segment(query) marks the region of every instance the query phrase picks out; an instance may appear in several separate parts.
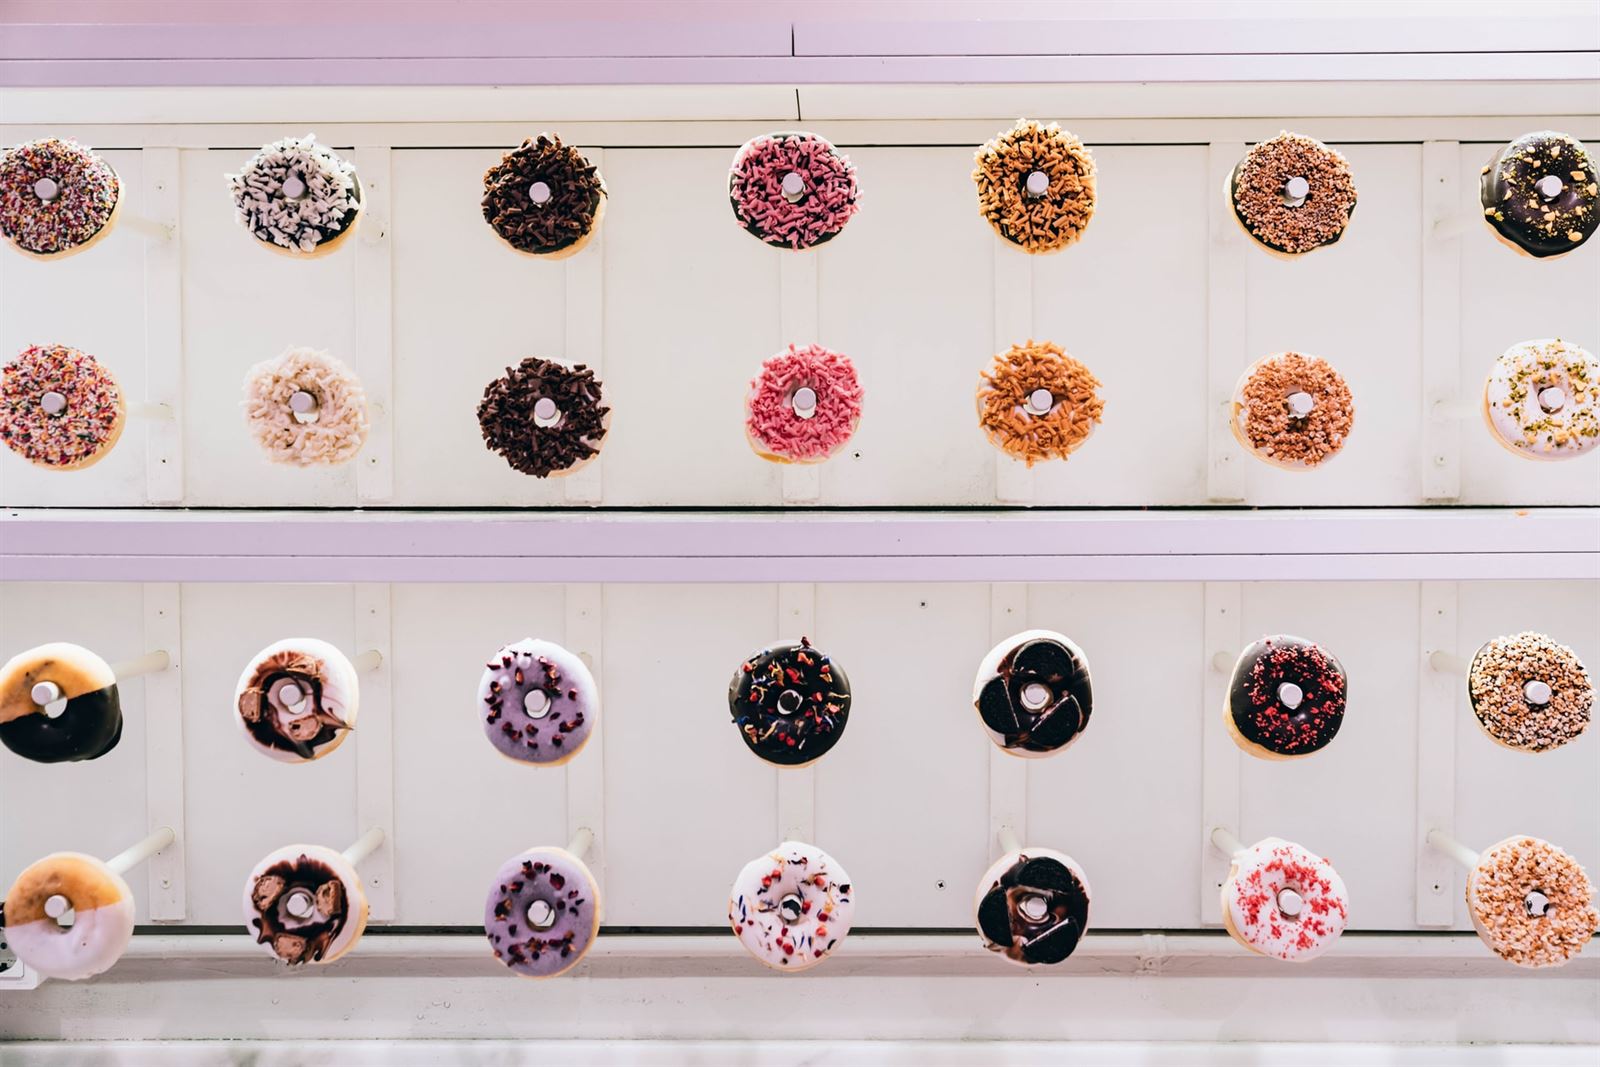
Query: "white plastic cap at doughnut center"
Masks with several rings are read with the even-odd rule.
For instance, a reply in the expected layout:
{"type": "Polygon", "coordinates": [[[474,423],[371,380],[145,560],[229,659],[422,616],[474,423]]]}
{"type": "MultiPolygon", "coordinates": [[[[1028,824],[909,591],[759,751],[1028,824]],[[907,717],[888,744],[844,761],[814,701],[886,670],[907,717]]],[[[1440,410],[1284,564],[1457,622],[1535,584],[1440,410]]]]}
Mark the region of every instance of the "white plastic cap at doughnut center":
{"type": "Polygon", "coordinates": [[[1051,695],[1049,687],[1041,683],[1036,682],[1025,685],[1021,693],[1021,698],[1023,705],[1031,710],[1042,708],[1049,702],[1051,695]]]}
{"type": "Polygon", "coordinates": [[[1307,198],[1309,191],[1309,182],[1303,177],[1296,176],[1289,179],[1285,184],[1283,192],[1286,203],[1290,206],[1298,206],[1307,198]]]}
{"type": "Polygon", "coordinates": [[[1531,891],[1526,895],[1524,903],[1526,912],[1529,917],[1544,917],[1548,914],[1550,907],[1549,898],[1541,891],[1536,889],[1531,891]]]}
{"type": "Polygon", "coordinates": [[[296,200],[303,198],[307,192],[307,186],[303,178],[295,174],[290,174],[284,180],[280,189],[287,199],[296,200]]]}
{"type": "Polygon", "coordinates": [[[809,387],[802,387],[796,391],[791,399],[791,406],[796,416],[803,419],[809,419],[815,416],[817,405],[817,398],[815,390],[809,387]]]}
{"type": "Polygon", "coordinates": [[[539,899],[529,904],[526,913],[527,920],[532,928],[540,930],[548,929],[555,923],[556,911],[549,902],[539,899]]]}
{"type": "Polygon", "coordinates": [[[1302,688],[1297,684],[1290,682],[1282,682],[1278,688],[1278,700],[1286,707],[1292,710],[1296,708],[1302,703],[1304,696],[1302,688]]]}
{"type": "Polygon", "coordinates": [[[34,703],[41,706],[48,705],[60,699],[61,695],[61,690],[54,682],[42,681],[33,685],[30,695],[34,703]]]}
{"type": "Polygon", "coordinates": [[[1027,176],[1025,182],[1025,189],[1028,195],[1035,197],[1041,197],[1047,192],[1049,185],[1049,175],[1041,170],[1033,170],[1027,176]]]}
{"type": "Polygon", "coordinates": [[[784,197],[791,201],[797,200],[805,193],[805,180],[799,173],[791,171],[785,174],[781,182],[781,187],[784,197]]]}
{"type": "Polygon", "coordinates": [[[528,716],[535,719],[544,717],[550,712],[552,702],[547,694],[541,689],[534,689],[527,693],[523,701],[525,711],[528,716]]]}
{"type": "Polygon", "coordinates": [[[311,392],[300,390],[292,394],[289,400],[289,406],[292,411],[298,414],[308,413],[318,407],[316,398],[311,392]]]}
{"type": "Polygon", "coordinates": [[[303,889],[295,889],[284,900],[284,911],[290,916],[297,919],[304,919],[310,917],[316,908],[311,894],[303,889]]]}
{"type": "Polygon", "coordinates": [[[46,899],[44,906],[45,915],[53,919],[59,919],[72,909],[68,898],[60,894],[54,894],[46,899]]]}
{"type": "Polygon", "coordinates": [[[1535,188],[1541,196],[1547,199],[1552,199],[1560,195],[1564,188],[1564,183],[1559,176],[1552,174],[1540,178],[1535,184],[1535,188]]]}
{"type": "Polygon", "coordinates": [[[1298,915],[1304,908],[1304,901],[1302,897],[1296,890],[1287,887],[1279,891],[1277,898],[1278,908],[1284,915],[1292,918],[1298,915]]]}
{"type": "Polygon", "coordinates": [[[56,199],[60,192],[59,184],[54,180],[48,177],[42,177],[33,184],[33,192],[41,201],[50,202],[56,199]]]}
{"type": "Polygon", "coordinates": [[[1054,397],[1050,390],[1045,388],[1038,388],[1031,392],[1026,402],[1027,411],[1035,415],[1043,415],[1048,413],[1054,405],[1054,397]]]}
{"type": "Polygon", "coordinates": [[[1545,682],[1540,680],[1529,680],[1524,687],[1524,696],[1530,704],[1542,706],[1548,704],[1553,694],[1552,688],[1545,682]]]}
{"type": "Polygon", "coordinates": [[[41,398],[40,403],[42,409],[47,415],[55,416],[64,412],[67,406],[67,399],[65,395],[57,391],[52,390],[44,393],[41,398]]]}
{"type": "Polygon", "coordinates": [[[534,403],[534,420],[536,425],[542,427],[549,427],[559,422],[559,410],[554,400],[548,397],[541,397],[534,403]]]}
{"type": "Polygon", "coordinates": [[[1303,391],[1298,391],[1286,397],[1286,403],[1291,416],[1295,418],[1305,418],[1315,407],[1315,398],[1303,391]]]}
{"type": "Polygon", "coordinates": [[[1560,386],[1550,386],[1539,390],[1537,397],[1541,409],[1547,413],[1554,413],[1560,411],[1566,404],[1567,399],[1565,391],[1560,386]]]}
{"type": "Polygon", "coordinates": [[[1019,910],[1027,921],[1037,923],[1046,918],[1050,911],[1048,901],[1040,894],[1029,894],[1022,898],[1018,906],[1019,910]]]}
{"type": "Polygon", "coordinates": [[[291,708],[297,707],[305,702],[305,694],[299,686],[292,682],[286,682],[277,689],[277,696],[280,703],[291,708]]]}
{"type": "Polygon", "coordinates": [[[552,197],[552,191],[549,185],[542,181],[535,181],[529,187],[529,200],[536,205],[542,205],[548,202],[552,197]]]}

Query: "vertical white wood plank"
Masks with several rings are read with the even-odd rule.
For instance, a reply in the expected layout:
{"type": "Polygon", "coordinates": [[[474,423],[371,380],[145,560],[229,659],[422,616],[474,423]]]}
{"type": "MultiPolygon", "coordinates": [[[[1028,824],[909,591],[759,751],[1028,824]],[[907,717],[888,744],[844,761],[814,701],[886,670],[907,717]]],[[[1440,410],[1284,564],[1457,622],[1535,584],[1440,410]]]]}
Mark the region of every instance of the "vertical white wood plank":
{"type": "MultiPolygon", "coordinates": [[[[377,667],[359,676],[360,708],[352,742],[356,747],[357,834],[363,834],[375,827],[385,830],[385,841],[359,867],[368,895],[371,919],[382,921],[396,918],[394,874],[397,831],[394,822],[394,749],[393,745],[391,591],[388,585],[365,584],[354,586],[354,657],[375,649],[383,658],[377,667]]],[[[333,846],[342,848],[348,841],[333,846]]]]}
{"type": "MultiPolygon", "coordinates": [[[[789,344],[800,346],[819,342],[819,257],[815,251],[780,253],[780,317],[782,342],[786,349],[789,344]]],[[[783,504],[812,504],[818,502],[821,493],[820,478],[822,464],[802,464],[790,463],[782,466],[781,472],[783,504]]]]}
{"type": "Polygon", "coordinates": [[[1425,501],[1448,501],[1460,497],[1461,402],[1468,398],[1460,397],[1461,287],[1462,234],[1450,222],[1462,211],[1461,162],[1458,142],[1425,142],[1422,147],[1422,282],[1421,335],[1423,424],[1421,462],[1421,482],[1425,501]]]}
{"type": "Polygon", "coordinates": [[[1416,920],[1419,926],[1452,926],[1458,897],[1456,864],[1426,844],[1426,835],[1431,828],[1454,834],[1457,722],[1466,707],[1464,679],[1453,673],[1434,670],[1429,661],[1434,650],[1456,655],[1458,590],[1454,583],[1425,582],[1420,585],[1419,610],[1420,668],[1416,780],[1416,920]]]}
{"type": "Polygon", "coordinates": [[[1211,844],[1210,833],[1214,827],[1225,827],[1245,841],[1241,820],[1241,753],[1233,740],[1221,715],[1233,660],[1242,649],[1241,612],[1241,586],[1236,583],[1206,583],[1204,596],[1205,630],[1202,695],[1202,817],[1196,834],[1201,851],[1200,914],[1202,923],[1217,924],[1222,922],[1219,890],[1232,864],[1211,844]]]}
{"type": "MultiPolygon", "coordinates": [[[[778,768],[776,772],[778,830],[781,840],[813,841],[815,830],[815,766],[794,769],[778,768]]],[[[783,638],[815,637],[815,587],[808,583],[779,583],[777,601],[777,634],[783,638]]]]}
{"type": "Polygon", "coordinates": [[[1207,466],[1206,498],[1214,503],[1243,501],[1246,487],[1245,466],[1249,459],[1234,439],[1228,425],[1234,385],[1248,362],[1246,350],[1248,305],[1247,272],[1248,239],[1235,219],[1227,192],[1229,175],[1247,148],[1242,142],[1220,142],[1209,145],[1207,173],[1209,216],[1208,323],[1207,346],[1208,375],[1207,466]]]}
{"type": "Polygon", "coordinates": [[[184,416],[180,403],[183,391],[183,343],[181,219],[181,153],[176,147],[152,147],[142,152],[141,212],[168,231],[167,237],[147,236],[144,248],[145,292],[145,404],[164,406],[167,417],[141,417],[146,444],[146,498],[150,504],[179,504],[184,500],[183,434],[184,416]]]}
{"type": "MultiPolygon", "coordinates": [[[[1033,339],[1033,257],[996,235],[994,243],[993,273],[994,295],[994,351],[998,353],[1007,351],[1012,345],[1033,339]]],[[[1023,462],[996,450],[995,469],[995,497],[997,502],[1011,504],[1032,504],[1035,500],[1033,471],[1023,462]]]]}
{"type": "Polygon", "coordinates": [[[182,674],[181,589],[177,584],[144,584],[143,590],[143,652],[165,650],[171,659],[168,668],[126,684],[142,684],[146,751],[146,814],[149,827],[171,826],[176,840],[147,862],[148,887],[146,897],[151,921],[179,921],[187,917],[185,813],[185,760],[182,719],[182,674]]]}
{"type": "MultiPolygon", "coordinates": [[[[989,761],[989,835],[986,854],[993,857],[999,853],[998,835],[1002,827],[1009,827],[1024,847],[1028,846],[1027,801],[1028,767],[1030,760],[1013,756],[991,742],[989,761]]],[[[990,585],[990,639],[994,645],[1027,627],[1028,586],[1020,582],[990,585]]]]}
{"type": "Polygon", "coordinates": [[[369,405],[370,427],[368,439],[357,459],[356,482],[360,503],[386,503],[393,498],[394,433],[393,420],[393,291],[391,221],[391,150],[386,146],[357,146],[354,157],[366,204],[355,236],[355,323],[356,363],[369,405]]]}
{"type": "Polygon", "coordinates": [[[581,829],[588,829],[593,836],[589,851],[583,859],[601,886],[602,914],[606,888],[605,853],[607,844],[605,822],[605,799],[606,757],[604,739],[608,721],[605,700],[603,645],[604,625],[604,587],[598,584],[572,584],[565,587],[564,647],[581,658],[593,674],[600,692],[600,707],[588,741],[581,752],[566,764],[566,827],[568,840],[581,829]]]}
{"type": "MultiPolygon", "coordinates": [[[[604,250],[607,234],[604,222],[586,247],[565,261],[565,331],[564,360],[570,365],[582,364],[590,368],[602,385],[605,403],[613,409],[610,416],[612,422],[630,415],[616,411],[611,390],[605,389],[604,354],[604,250]]],[[[581,469],[562,479],[566,503],[598,506],[604,499],[603,469],[605,464],[605,447],[602,441],[601,453],[581,469]]],[[[584,148],[583,152],[592,164],[604,174],[604,151],[598,148],[584,148]]],[[[635,411],[632,417],[648,417],[647,413],[635,411]]]]}

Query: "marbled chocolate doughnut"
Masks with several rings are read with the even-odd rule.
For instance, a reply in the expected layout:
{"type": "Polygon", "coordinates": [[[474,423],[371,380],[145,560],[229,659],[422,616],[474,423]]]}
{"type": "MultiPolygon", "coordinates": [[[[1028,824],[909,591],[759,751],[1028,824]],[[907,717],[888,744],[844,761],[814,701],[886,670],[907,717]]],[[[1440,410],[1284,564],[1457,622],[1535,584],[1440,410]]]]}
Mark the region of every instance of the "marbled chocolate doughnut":
{"type": "Polygon", "coordinates": [[[1263,759],[1286,759],[1307,756],[1328,745],[1338,733],[1346,709],[1347,681],[1343,668],[1336,658],[1310,641],[1288,635],[1273,635],[1255,642],[1242,652],[1233,670],[1224,705],[1224,716],[1230,733],[1241,750],[1263,759]]]}
{"type": "Polygon", "coordinates": [[[31,345],[0,371],[0,441],[34,465],[56,470],[76,470],[90,467],[105,457],[121,438],[127,417],[125,397],[114,375],[91,355],[63,345],[31,345]]]}
{"type": "Polygon", "coordinates": [[[542,134],[535,140],[529,139],[484,174],[483,217],[501,239],[518,252],[547,259],[563,259],[580,251],[598,232],[607,200],[607,188],[598,170],[576,149],[563,144],[560,138],[542,134]]]}
{"type": "Polygon", "coordinates": [[[530,356],[487,385],[477,412],[482,435],[489,448],[503,457],[513,469],[540,478],[565,476],[581,468],[598,455],[609,426],[611,409],[603,403],[603,385],[583,363],[572,367],[530,356]]]}
{"type": "Polygon", "coordinates": [[[1467,683],[1470,702],[1480,726],[1491,739],[1502,746],[1532,752],[1546,751],[1563,745],[1581,735],[1590,725],[1595,693],[1583,663],[1573,651],[1542,634],[1525,632],[1493,639],[1478,649],[1470,664],[1467,683]]]}
{"type": "Polygon", "coordinates": [[[1330,364],[1319,358],[1290,351],[1267,356],[1248,368],[1236,384],[1229,427],[1237,441],[1257,459],[1287,470],[1312,469],[1338,453],[1345,446],[1354,423],[1353,396],[1344,378],[1330,364]]]}
{"type": "Polygon", "coordinates": [[[729,683],[728,698],[732,719],[748,749],[765,761],[787,767],[802,767],[822,757],[838,742],[848,723],[851,704],[851,689],[844,671],[803,636],[798,643],[787,641],[768,646],[742,664],[729,683]]]}
{"type": "Polygon", "coordinates": [[[535,848],[511,858],[499,870],[486,898],[484,928],[496,958],[520,976],[539,978],[556,977],[577,965],[592,946],[599,927],[601,908],[599,889],[589,868],[578,858],[560,847],[535,848]]]}
{"type": "Polygon", "coordinates": [[[290,638],[265,647],[244,669],[236,686],[235,701],[238,722],[253,747],[272,758],[284,762],[302,762],[322,758],[338,748],[355,724],[359,705],[359,680],[354,666],[341,650],[326,642],[310,638],[290,638]]]}
{"type": "Polygon", "coordinates": [[[1234,215],[1247,234],[1265,249],[1280,256],[1297,256],[1337,242],[1345,231],[1356,207],[1356,191],[1349,163],[1340,153],[1309,137],[1285,132],[1252,147],[1231,172],[1226,192],[1234,215]]]}
{"type": "Polygon", "coordinates": [[[354,866],[341,853],[322,846],[298,844],[276,850],[258,863],[245,883],[243,901],[247,929],[258,944],[264,944],[280,960],[290,965],[331,963],[349,951],[362,936],[368,920],[369,908],[362,881],[354,866]]]}
{"type": "Polygon", "coordinates": [[[993,446],[1031,467],[1036,460],[1051,458],[1065,459],[1085,443],[1103,417],[1104,404],[1097,392],[1101,384],[1084,364],[1065,354],[1057,344],[1029,341],[994,356],[989,368],[982,373],[976,399],[979,426],[993,446]]]}
{"type": "Polygon", "coordinates": [[[857,212],[859,191],[854,165],[828,141],[811,133],[783,132],[755,137],[736,152],[729,174],[729,199],[736,219],[746,231],[768,245],[797,250],[810,248],[833,239],[857,212]]]}
{"type": "Polygon", "coordinates": [[[1048,126],[1020,118],[1014,127],[978,148],[973,174],[980,212],[1000,236],[1031,254],[1055,253],[1077,242],[1093,217],[1097,195],[1096,167],[1090,152],[1077,137],[1053,124],[1048,126]]]}
{"type": "Polygon", "coordinates": [[[134,898],[125,880],[97,858],[76,852],[60,852],[48,856],[26,867],[7,891],[0,919],[6,940],[23,964],[47,978],[77,981],[103,972],[116,963],[131,940],[135,924],[134,898]]]}
{"type": "Polygon", "coordinates": [[[359,380],[343,363],[324,352],[296,346],[274,359],[255,364],[246,375],[243,405],[249,430],[266,457],[275,463],[304,467],[341,464],[357,457],[369,431],[367,398],[359,380]]]}
{"type": "Polygon", "coordinates": [[[1578,457],[1600,446],[1600,414],[1595,407],[1600,400],[1600,360],[1581,347],[1556,339],[1542,339],[1515,344],[1497,359],[1485,381],[1483,406],[1486,422],[1496,442],[1520,457],[1542,460],[1558,460],[1578,457]]]}
{"type": "Polygon", "coordinates": [[[990,739],[1008,754],[1025,757],[1043,757],[1062,751],[1079,738],[1087,727],[1093,705],[1089,665],[1083,651],[1065,635],[1046,630],[1029,630],[1014,635],[996,645],[980,664],[974,684],[973,701],[982,724],[990,739]]]}
{"type": "Polygon", "coordinates": [[[818,463],[830,458],[848,443],[860,422],[863,392],[850,358],[814,344],[799,349],[791,344],[788,350],[765,361],[759,374],[750,384],[745,403],[747,442],[760,457],[776,463],[818,463]]]}
{"type": "Polygon", "coordinates": [[[0,153],[0,231],[16,249],[30,255],[54,259],[85,250],[110,233],[122,204],[120,181],[114,170],[99,156],[73,141],[50,138],[11,146],[0,153]]]}
{"type": "Polygon", "coordinates": [[[730,891],[728,914],[730,925],[745,949],[760,962],[781,972],[798,972],[819,964],[847,937],[852,923],[855,898],[850,876],[830,855],[815,846],[795,841],[785,841],[772,851],[749,862],[737,876],[730,891]]]}
{"type": "Polygon", "coordinates": [[[112,667],[88,649],[69,643],[51,643],[27,650],[9,659],[0,670],[0,743],[24,758],[45,763],[97,759],[112,750],[121,738],[123,720],[118,689],[112,667]],[[46,708],[64,698],[66,707],[53,718],[46,708]],[[50,697],[42,702],[36,696],[50,697]]]}
{"type": "Polygon", "coordinates": [[[1582,951],[1600,924],[1600,914],[1593,905],[1594,889],[1583,867],[1562,849],[1546,841],[1528,836],[1516,836],[1500,841],[1483,852],[1467,880],[1466,899],[1472,924],[1484,943],[1505,960],[1519,966],[1532,968],[1560,966],[1582,951]]]}
{"type": "Polygon", "coordinates": [[[988,869],[978,884],[975,905],[977,928],[985,947],[1020,965],[1060,963],[1071,955],[1087,928],[1091,891],[1085,872],[1071,857],[1051,849],[1028,848],[1004,855],[988,869]]]}
{"type": "Polygon", "coordinates": [[[479,709],[486,737],[502,755],[515,760],[549,766],[562,765],[577,755],[588,741],[598,716],[598,689],[591,673],[579,657],[554,643],[530,638],[502,647],[487,663],[478,688],[479,709]]]}
{"type": "Polygon", "coordinates": [[[1504,244],[1527,256],[1545,259],[1559,257],[1581,246],[1600,226],[1600,185],[1595,164],[1581,141],[1555,131],[1539,131],[1523,135],[1501,148],[1481,171],[1480,202],[1486,224],[1504,244]]]}
{"type": "Polygon", "coordinates": [[[300,138],[287,138],[265,145],[243,165],[239,173],[226,176],[238,222],[264,246],[279,253],[303,258],[331,253],[354,232],[364,206],[363,191],[354,166],[323,145],[317,144],[314,133],[300,138]]]}
{"type": "Polygon", "coordinates": [[[1331,863],[1296,844],[1276,838],[1267,838],[1235,855],[1221,894],[1222,917],[1229,934],[1249,951],[1290,962],[1306,962],[1327,950],[1340,937],[1348,922],[1349,899],[1345,885],[1331,863]]]}

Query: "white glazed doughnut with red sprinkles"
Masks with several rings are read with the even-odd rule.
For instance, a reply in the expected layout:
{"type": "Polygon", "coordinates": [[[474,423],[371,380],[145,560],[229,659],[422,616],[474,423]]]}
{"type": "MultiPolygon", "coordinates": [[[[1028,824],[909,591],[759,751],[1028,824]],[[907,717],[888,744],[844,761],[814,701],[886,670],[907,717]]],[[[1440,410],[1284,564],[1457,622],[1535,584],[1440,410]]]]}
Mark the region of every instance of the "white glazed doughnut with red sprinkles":
{"type": "Polygon", "coordinates": [[[1304,962],[1321,954],[1336,941],[1347,925],[1349,903],[1345,885],[1332,864],[1296,844],[1276,838],[1267,838],[1233,856],[1233,868],[1221,891],[1223,919],[1230,935],[1250,951],[1290,962],[1304,962]]]}
{"type": "Polygon", "coordinates": [[[850,877],[835,860],[816,846],[788,840],[745,866],[730,890],[728,917],[733,930],[749,953],[770,968],[791,972],[803,970],[822,962],[848,934],[853,916],[854,896],[850,877]]]}

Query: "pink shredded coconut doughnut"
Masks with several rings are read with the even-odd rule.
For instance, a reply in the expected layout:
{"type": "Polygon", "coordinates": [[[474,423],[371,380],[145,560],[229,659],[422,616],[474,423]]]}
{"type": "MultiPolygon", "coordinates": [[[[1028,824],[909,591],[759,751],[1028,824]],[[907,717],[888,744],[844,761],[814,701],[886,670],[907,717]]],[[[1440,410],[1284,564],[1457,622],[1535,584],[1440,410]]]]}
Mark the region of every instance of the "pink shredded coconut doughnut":
{"type": "Polygon", "coordinates": [[[854,165],[825,139],[805,132],[781,132],[754,138],[743,145],[735,155],[729,178],[729,197],[736,218],[748,232],[769,245],[800,250],[826,242],[836,236],[858,210],[857,199],[859,192],[854,165]]]}
{"type": "Polygon", "coordinates": [[[746,435],[752,448],[764,459],[782,463],[816,463],[828,459],[847,443],[859,425],[863,392],[849,357],[814,344],[798,349],[791,344],[788,351],[764,361],[761,372],[752,382],[746,399],[746,435]],[[800,396],[803,390],[811,390],[810,397],[800,396]]]}

